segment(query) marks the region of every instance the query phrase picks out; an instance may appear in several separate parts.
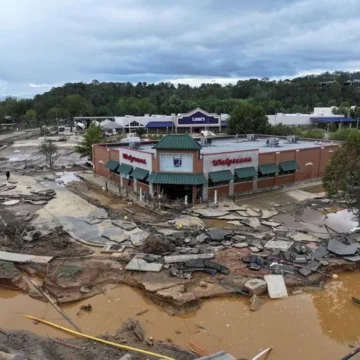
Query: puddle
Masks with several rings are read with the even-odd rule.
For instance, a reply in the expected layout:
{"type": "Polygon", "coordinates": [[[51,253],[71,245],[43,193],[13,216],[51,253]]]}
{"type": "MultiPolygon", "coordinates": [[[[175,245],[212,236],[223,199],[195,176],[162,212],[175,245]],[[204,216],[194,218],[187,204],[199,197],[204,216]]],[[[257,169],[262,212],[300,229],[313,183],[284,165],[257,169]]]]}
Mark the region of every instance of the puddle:
{"type": "MultiPolygon", "coordinates": [[[[116,287],[112,285],[106,295],[99,295],[63,309],[86,334],[95,335],[107,333],[112,334],[130,317],[138,319],[146,331],[146,335],[161,340],[171,338],[175,344],[189,349],[190,339],[210,352],[223,350],[231,353],[236,357],[250,358],[266,347],[271,345],[275,348],[270,357],[275,360],[339,359],[350,351],[348,344],[354,344],[360,340],[360,308],[352,304],[350,300],[351,294],[360,297],[360,273],[340,274],[339,280],[330,283],[325,291],[314,294],[303,294],[279,301],[269,301],[258,311],[253,313],[249,311],[247,299],[240,298],[214,299],[205,302],[200,310],[183,316],[170,316],[134,289],[122,286],[116,287]],[[93,312],[77,314],[81,305],[92,304],[93,312]],[[136,317],[136,313],[146,309],[150,311],[143,315],[136,317]]],[[[20,316],[26,302],[26,312],[66,327],[70,327],[50,305],[34,300],[23,294],[8,290],[0,290],[0,327],[6,329],[28,330],[43,336],[52,336],[67,337],[64,333],[40,324],[36,325],[31,321],[20,316]]]]}
{"type": "Polygon", "coordinates": [[[326,225],[330,227],[332,229],[336,231],[341,233],[345,232],[349,232],[353,228],[358,226],[358,222],[355,215],[347,210],[342,210],[335,213],[332,213],[328,214],[324,220],[326,225]]]}
{"type": "Polygon", "coordinates": [[[56,172],[55,174],[57,177],[55,181],[60,184],[65,185],[69,184],[68,183],[76,181],[77,182],[81,181],[81,179],[73,172],[56,172]]]}

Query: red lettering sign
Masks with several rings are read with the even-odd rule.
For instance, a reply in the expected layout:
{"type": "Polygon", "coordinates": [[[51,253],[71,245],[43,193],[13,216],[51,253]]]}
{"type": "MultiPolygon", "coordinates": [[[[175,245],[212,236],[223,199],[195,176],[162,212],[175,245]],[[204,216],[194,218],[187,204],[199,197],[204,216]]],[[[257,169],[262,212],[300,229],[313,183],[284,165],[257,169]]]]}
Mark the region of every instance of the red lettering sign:
{"type": "Polygon", "coordinates": [[[131,163],[134,162],[145,164],[147,163],[145,159],[138,158],[131,155],[126,154],[122,154],[123,158],[131,162],[131,163]]]}
{"type": "Polygon", "coordinates": [[[213,166],[218,166],[222,165],[229,166],[233,164],[240,164],[246,162],[251,162],[252,160],[251,156],[246,158],[235,158],[231,159],[229,158],[225,159],[213,160],[212,162],[213,166]]]}

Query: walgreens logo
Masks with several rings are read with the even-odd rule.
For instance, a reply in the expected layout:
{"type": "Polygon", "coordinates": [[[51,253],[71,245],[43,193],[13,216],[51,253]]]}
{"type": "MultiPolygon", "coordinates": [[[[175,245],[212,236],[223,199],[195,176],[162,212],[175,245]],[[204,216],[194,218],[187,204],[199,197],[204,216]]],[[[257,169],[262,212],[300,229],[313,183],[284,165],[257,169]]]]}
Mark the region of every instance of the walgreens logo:
{"type": "Polygon", "coordinates": [[[251,157],[247,157],[245,158],[235,158],[231,159],[229,158],[225,159],[213,160],[212,162],[213,166],[229,166],[233,164],[239,164],[248,162],[252,162],[252,158],[251,157]]]}
{"type": "Polygon", "coordinates": [[[147,163],[145,159],[138,158],[131,155],[126,154],[122,154],[123,158],[124,159],[130,161],[131,163],[135,162],[145,164],[147,163]]]}

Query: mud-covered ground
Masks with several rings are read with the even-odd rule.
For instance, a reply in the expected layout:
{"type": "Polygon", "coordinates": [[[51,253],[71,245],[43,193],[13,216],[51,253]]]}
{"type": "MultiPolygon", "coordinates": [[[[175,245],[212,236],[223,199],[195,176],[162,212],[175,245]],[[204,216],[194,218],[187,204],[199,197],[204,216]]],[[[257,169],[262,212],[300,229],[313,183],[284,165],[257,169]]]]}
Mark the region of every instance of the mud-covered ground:
{"type": "MultiPolygon", "coordinates": [[[[131,352],[133,360],[144,360],[149,358],[149,356],[116,348],[112,346],[99,343],[91,340],[73,339],[68,339],[64,340],[51,337],[44,338],[25,331],[12,331],[0,330],[0,358],[3,359],[1,352],[14,355],[22,355],[27,360],[118,360],[123,356],[131,352]]],[[[181,349],[177,350],[171,343],[163,343],[150,341],[140,326],[136,321],[129,319],[113,336],[109,335],[104,335],[98,336],[102,339],[122,345],[133,347],[165,356],[178,360],[186,360],[195,359],[194,355],[181,349]]],[[[18,360],[10,356],[9,360],[13,359],[18,360]]]]}

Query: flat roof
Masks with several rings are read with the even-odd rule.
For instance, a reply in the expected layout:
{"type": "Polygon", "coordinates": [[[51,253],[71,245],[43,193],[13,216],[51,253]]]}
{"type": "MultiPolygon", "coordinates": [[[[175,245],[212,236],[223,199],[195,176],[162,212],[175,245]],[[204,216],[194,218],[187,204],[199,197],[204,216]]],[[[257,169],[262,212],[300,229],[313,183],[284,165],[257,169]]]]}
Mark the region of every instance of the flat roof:
{"type": "MultiPolygon", "coordinates": [[[[253,150],[259,150],[259,153],[266,153],[282,151],[307,149],[317,147],[321,147],[333,145],[336,145],[336,142],[313,140],[301,139],[296,143],[288,143],[286,139],[279,139],[279,146],[272,147],[266,145],[266,141],[270,137],[260,137],[255,141],[249,141],[244,138],[237,139],[233,138],[220,139],[212,138],[212,144],[208,146],[204,146],[199,152],[204,155],[216,153],[222,153],[253,150]]],[[[156,153],[156,149],[153,149],[154,143],[148,144],[142,143],[139,149],[135,149],[137,150],[149,153],[156,153]]],[[[136,150],[127,146],[121,146],[122,149],[127,148],[127,149],[136,150]]],[[[172,151],[176,153],[176,150],[172,151]]]]}

